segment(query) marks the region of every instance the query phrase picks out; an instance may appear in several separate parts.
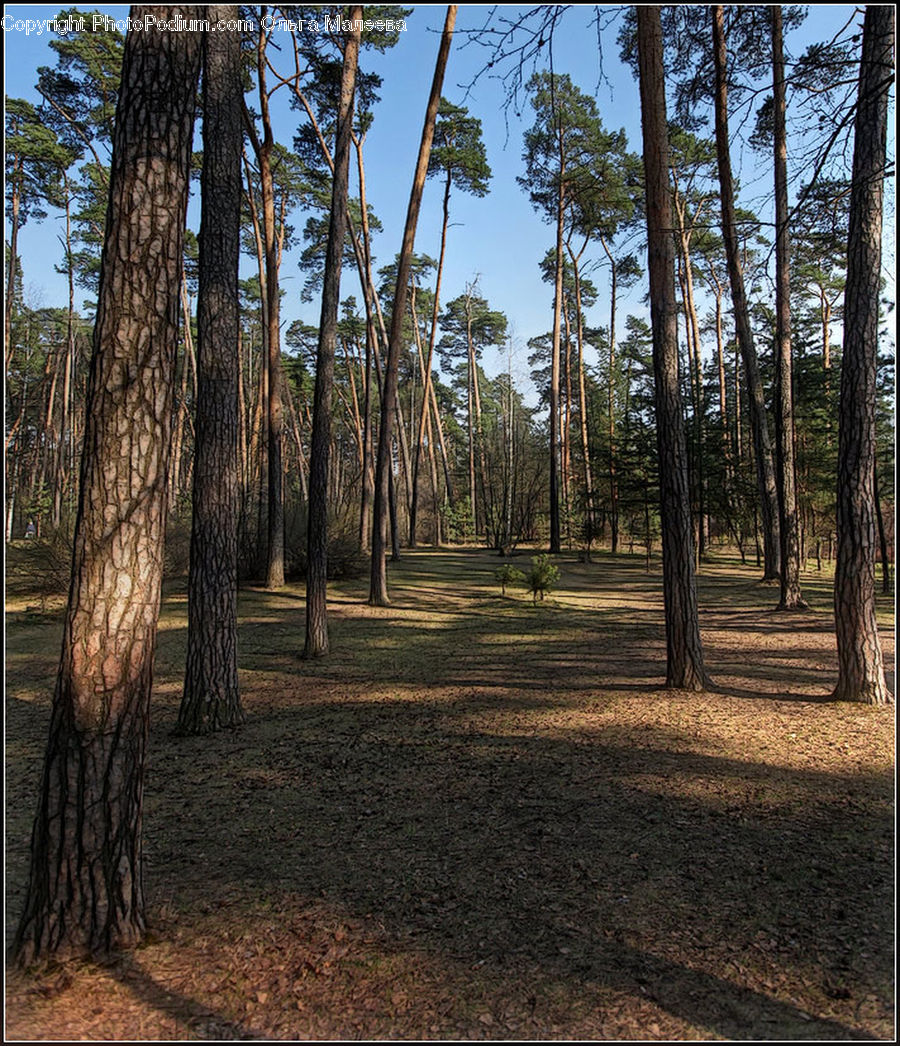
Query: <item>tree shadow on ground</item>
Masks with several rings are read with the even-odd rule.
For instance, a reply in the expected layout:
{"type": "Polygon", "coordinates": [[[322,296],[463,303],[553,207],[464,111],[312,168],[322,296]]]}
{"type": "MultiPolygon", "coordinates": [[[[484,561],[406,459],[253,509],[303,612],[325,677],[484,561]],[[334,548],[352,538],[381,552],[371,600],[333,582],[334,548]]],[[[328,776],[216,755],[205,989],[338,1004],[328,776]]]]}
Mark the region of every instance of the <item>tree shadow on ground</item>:
{"type": "Polygon", "coordinates": [[[196,999],[171,990],[157,980],[144,969],[136,955],[126,955],[109,965],[108,969],[112,976],[142,1003],[153,1010],[170,1018],[176,1027],[183,1026],[192,1038],[214,1041],[257,1040],[262,1037],[259,1032],[204,1005],[196,999]]]}
{"type": "MultiPolygon", "coordinates": [[[[718,694],[690,695],[662,691],[665,652],[661,613],[644,586],[638,606],[592,608],[501,599],[476,587],[447,601],[434,594],[416,603],[416,586],[427,572],[440,579],[477,562],[475,554],[421,569],[411,561],[395,579],[401,607],[362,613],[350,601],[335,604],[332,657],[312,663],[299,661],[304,609],[297,592],[242,594],[241,665],[248,721],[242,731],[176,741],[168,736],[180,697],[185,634],[183,598],[167,609],[161,634],[146,789],[145,842],[147,886],[178,911],[177,939],[188,963],[216,967],[238,931],[254,939],[253,976],[265,977],[287,963],[307,996],[334,982],[322,1025],[274,1016],[251,1025],[286,1032],[288,1038],[319,1037],[363,1037],[410,1037],[409,1021],[365,1010],[352,991],[362,963],[404,962],[402,975],[385,973],[377,989],[390,1000],[398,975],[411,996],[431,970],[449,999],[435,1021],[440,1037],[507,1037],[500,1022],[471,1031],[479,1008],[491,1016],[517,1006],[518,1031],[531,1038],[643,1037],[654,1020],[662,1036],[793,1039],[890,1037],[892,976],[892,776],[862,743],[869,709],[824,709],[814,704],[822,682],[821,621],[768,635],[775,646],[753,646],[767,612],[737,612],[724,596],[710,619],[709,667],[729,680],[718,694]],[[319,909],[365,926],[327,969],[312,954],[325,933],[297,916],[319,909]],[[859,764],[828,756],[850,726],[859,764]],[[793,731],[802,723],[808,749],[797,754],[793,731]],[[859,1017],[872,999],[877,1013],[859,1017]]],[[[16,915],[27,850],[27,830],[45,735],[47,699],[9,701],[15,772],[11,774],[8,911],[16,915]]],[[[252,1027],[242,1008],[215,1002],[210,980],[197,989],[193,975],[161,980],[148,950],[120,973],[132,992],[154,1010],[187,1021],[199,1037],[228,1024],[241,1036],[252,1027]]],[[[30,689],[38,689],[40,670],[30,649],[11,652],[30,689]]]]}
{"type": "Polygon", "coordinates": [[[177,753],[179,788],[156,800],[181,811],[163,834],[147,832],[150,864],[187,911],[210,891],[291,907],[300,898],[322,898],[360,917],[374,912],[393,940],[410,943],[451,967],[479,962],[508,990],[522,994],[521,969],[539,984],[563,983],[571,993],[625,991],[648,999],[692,1025],[725,1037],[836,1038],[865,1035],[852,1021],[814,1018],[791,998],[801,984],[815,982],[820,992],[852,980],[855,991],[883,996],[892,980],[890,912],[881,906],[890,892],[890,776],[817,774],[696,753],[686,736],[651,729],[649,742],[630,731],[567,739],[478,731],[471,724],[484,706],[359,703],[335,703],[313,703],[267,718],[230,743],[187,742],[177,753]],[[206,864],[210,853],[219,857],[203,877],[201,893],[172,872],[206,864]],[[721,975],[729,959],[737,964],[733,981],[721,975]]]}

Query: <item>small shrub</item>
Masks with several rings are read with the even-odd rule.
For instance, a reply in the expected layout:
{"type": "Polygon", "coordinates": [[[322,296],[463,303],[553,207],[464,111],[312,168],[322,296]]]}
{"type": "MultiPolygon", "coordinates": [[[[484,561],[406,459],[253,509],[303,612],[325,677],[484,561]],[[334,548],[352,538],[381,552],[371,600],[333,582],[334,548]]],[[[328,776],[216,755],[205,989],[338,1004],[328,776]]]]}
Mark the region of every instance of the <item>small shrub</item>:
{"type": "Polygon", "coordinates": [[[506,586],[519,583],[525,581],[525,576],[523,572],[514,567],[509,564],[504,564],[494,571],[495,580],[501,585],[502,595],[505,596],[506,592],[506,586]]]}
{"type": "Polygon", "coordinates": [[[526,579],[526,584],[533,597],[535,604],[539,595],[542,601],[546,594],[551,592],[559,577],[559,569],[551,563],[549,555],[545,553],[532,559],[532,565],[526,579]]]}

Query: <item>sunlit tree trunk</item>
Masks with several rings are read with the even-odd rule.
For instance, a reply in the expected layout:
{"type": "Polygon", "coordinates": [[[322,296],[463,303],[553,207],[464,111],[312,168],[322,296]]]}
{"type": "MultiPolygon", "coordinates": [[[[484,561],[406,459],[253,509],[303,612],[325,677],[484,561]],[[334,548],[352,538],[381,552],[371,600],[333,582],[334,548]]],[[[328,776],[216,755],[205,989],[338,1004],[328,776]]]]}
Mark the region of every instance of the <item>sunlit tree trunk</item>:
{"type": "Polygon", "coordinates": [[[844,313],[844,333],[840,397],[837,504],[837,562],[835,576],[835,611],[839,678],[833,695],[836,699],[882,705],[893,700],[886,686],[875,609],[875,535],[874,500],[876,380],[882,245],[883,187],[885,170],[888,96],[893,77],[892,51],[894,27],[894,6],[868,5],[865,13],[857,108],[848,243],[848,261],[844,313]]]}
{"type": "MultiPolygon", "coordinates": [[[[30,879],[13,949],[20,963],[107,952],[137,944],[145,930],[141,830],[143,776],[155,642],[160,600],[181,266],[200,43],[199,34],[184,32],[132,32],[126,36],[113,148],[109,203],[99,289],[71,581],[62,650],[31,850],[30,879]]],[[[132,18],[166,20],[191,14],[187,9],[133,7],[132,18]]]]}

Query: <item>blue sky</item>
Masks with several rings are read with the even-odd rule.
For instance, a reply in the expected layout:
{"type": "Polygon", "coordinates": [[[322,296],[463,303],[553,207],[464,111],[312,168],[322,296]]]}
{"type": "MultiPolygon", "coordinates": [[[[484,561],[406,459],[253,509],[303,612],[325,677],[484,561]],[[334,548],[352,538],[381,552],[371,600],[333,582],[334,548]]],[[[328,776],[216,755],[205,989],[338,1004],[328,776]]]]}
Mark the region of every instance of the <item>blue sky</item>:
{"type": "MultiPolygon", "coordinates": [[[[491,8],[479,5],[461,5],[443,92],[453,103],[466,105],[481,121],[493,176],[490,195],[480,199],[454,194],[443,291],[444,300],[462,293],[465,284],[479,274],[481,291],[493,307],[506,313],[519,345],[514,368],[523,379],[527,373],[526,339],[549,329],[552,317],[552,287],[542,282],[537,265],[553,241],[553,228],[541,221],[515,178],[523,173],[522,134],[532,121],[527,99],[520,97],[521,119],[511,108],[504,114],[505,89],[498,79],[483,75],[467,96],[466,87],[486,62],[487,51],[466,41],[465,30],[482,26],[491,8]]],[[[390,262],[399,248],[426,101],[445,12],[444,5],[418,5],[395,47],[382,55],[365,53],[362,66],[383,76],[381,98],[366,145],[367,197],[385,228],[375,242],[376,265],[390,262]]],[[[618,59],[617,22],[604,34],[602,76],[592,7],[573,7],[562,20],[554,40],[555,71],[568,73],[581,89],[595,95],[605,126],[625,129],[631,150],[640,150],[640,118],[637,85],[618,59]]],[[[37,303],[50,304],[65,301],[64,280],[52,271],[59,257],[58,224],[52,217],[40,226],[32,223],[23,230],[20,240],[27,292],[37,303]]],[[[38,65],[56,63],[47,38],[14,30],[5,33],[6,94],[38,100],[33,88],[38,65]]],[[[850,5],[814,5],[801,31],[786,42],[796,55],[809,39],[826,39],[853,14],[850,5]]],[[[437,181],[428,181],[416,238],[416,251],[436,256],[439,250],[441,189],[437,181]]],[[[303,276],[293,256],[286,256],[281,270],[286,293],[283,318],[287,323],[298,316],[313,324],[318,321],[318,303],[300,303],[303,276]]],[[[11,19],[52,18],[62,5],[9,5],[5,11],[11,19]]],[[[276,136],[289,145],[299,116],[288,110],[276,106],[276,136]]],[[[595,278],[601,295],[589,318],[594,325],[608,322],[607,283],[602,268],[595,278]]],[[[342,293],[360,295],[356,273],[345,271],[342,293]]],[[[640,287],[620,305],[622,321],[629,306],[641,313],[640,287]]],[[[122,18],[129,12],[126,6],[84,6],[122,18]]],[[[510,18],[526,8],[502,7],[498,13],[510,18]]],[[[501,360],[484,360],[489,373],[501,369],[501,360]]],[[[304,219],[298,214],[293,221],[301,229],[304,219]]]]}

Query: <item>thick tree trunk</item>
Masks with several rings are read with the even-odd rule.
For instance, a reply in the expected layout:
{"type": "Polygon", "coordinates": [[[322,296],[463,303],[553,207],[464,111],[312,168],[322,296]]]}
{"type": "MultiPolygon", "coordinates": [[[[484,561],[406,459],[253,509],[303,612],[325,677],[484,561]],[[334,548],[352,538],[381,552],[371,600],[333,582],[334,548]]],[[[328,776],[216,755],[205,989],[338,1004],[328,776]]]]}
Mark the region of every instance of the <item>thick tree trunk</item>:
{"type": "Polygon", "coordinates": [[[883,202],[888,96],[893,77],[892,50],[894,27],[894,6],[868,5],[865,13],[857,109],[850,209],[839,424],[837,519],[838,550],[835,577],[835,609],[838,663],[838,679],[833,698],[875,704],[889,703],[892,699],[886,685],[875,611],[875,541],[874,494],[876,381],[883,202]]]}
{"type": "Polygon", "coordinates": [[[667,687],[701,690],[707,685],[699,628],[692,548],[690,506],[687,481],[685,437],[679,386],[672,224],[662,40],[659,7],[638,7],[638,44],[648,243],[648,258],[658,438],[664,593],[667,645],[667,687]]]}
{"type": "MultiPolygon", "coordinates": [[[[341,265],[347,226],[347,201],[355,84],[360,35],[360,28],[355,28],[345,38],[333,176],[331,210],[325,262],[315,381],[309,487],[305,657],[317,657],[328,653],[329,643],[327,621],[328,471],[331,442],[331,405],[340,290],[341,265]]],[[[361,6],[352,6],[349,16],[355,26],[361,17],[361,6]]]]}
{"type": "Polygon", "coordinates": [[[438,105],[457,12],[457,5],[448,5],[432,86],[426,113],[416,170],[411,192],[398,267],[397,281],[392,314],[388,356],[385,366],[382,419],[379,437],[373,512],[373,532],[369,604],[385,606],[389,604],[385,559],[389,486],[391,469],[392,412],[389,406],[396,401],[397,376],[411,260],[419,211],[433,138],[438,105]]]}
{"type": "Polygon", "coordinates": [[[782,34],[782,12],[779,4],[771,7],[774,111],[774,160],[776,236],[775,251],[776,277],[776,332],[775,343],[776,365],[776,453],[781,551],[781,594],[778,608],[782,610],[804,609],[808,606],[801,595],[800,574],[800,532],[795,473],[790,294],[790,254],[787,165],[785,71],[782,34]]]}
{"type": "Polygon", "coordinates": [[[715,74],[715,129],[721,200],[721,220],[731,288],[737,340],[745,371],[763,525],[764,563],[764,580],[774,580],[780,577],[780,547],[777,487],[762,384],[751,328],[742,270],[735,214],[734,189],[729,143],[726,70],[727,62],[723,7],[715,4],[711,10],[715,74]]]}
{"type": "MultiPolygon", "coordinates": [[[[193,479],[191,552],[188,594],[188,637],[184,691],[176,727],[178,733],[196,734],[240,724],[244,718],[240,700],[237,661],[237,587],[239,458],[238,375],[240,369],[238,283],[240,240],[242,126],[241,121],[242,80],[239,32],[211,32],[205,35],[203,85],[203,166],[201,182],[201,224],[199,240],[198,341],[195,457],[193,479]]],[[[238,18],[238,5],[209,6],[207,15],[212,22],[238,18]]]]}
{"type": "MultiPolygon", "coordinates": [[[[199,33],[133,32],[126,36],[115,129],[109,199],[86,413],[86,426],[70,592],[38,809],[32,839],[30,882],[13,949],[20,963],[100,953],[137,944],[145,929],[141,844],[143,770],[163,562],[167,472],[171,441],[172,389],[178,328],[179,283],[200,47],[199,33]]],[[[134,7],[132,17],[156,16],[157,20],[190,15],[186,9],[134,7]]]]}

